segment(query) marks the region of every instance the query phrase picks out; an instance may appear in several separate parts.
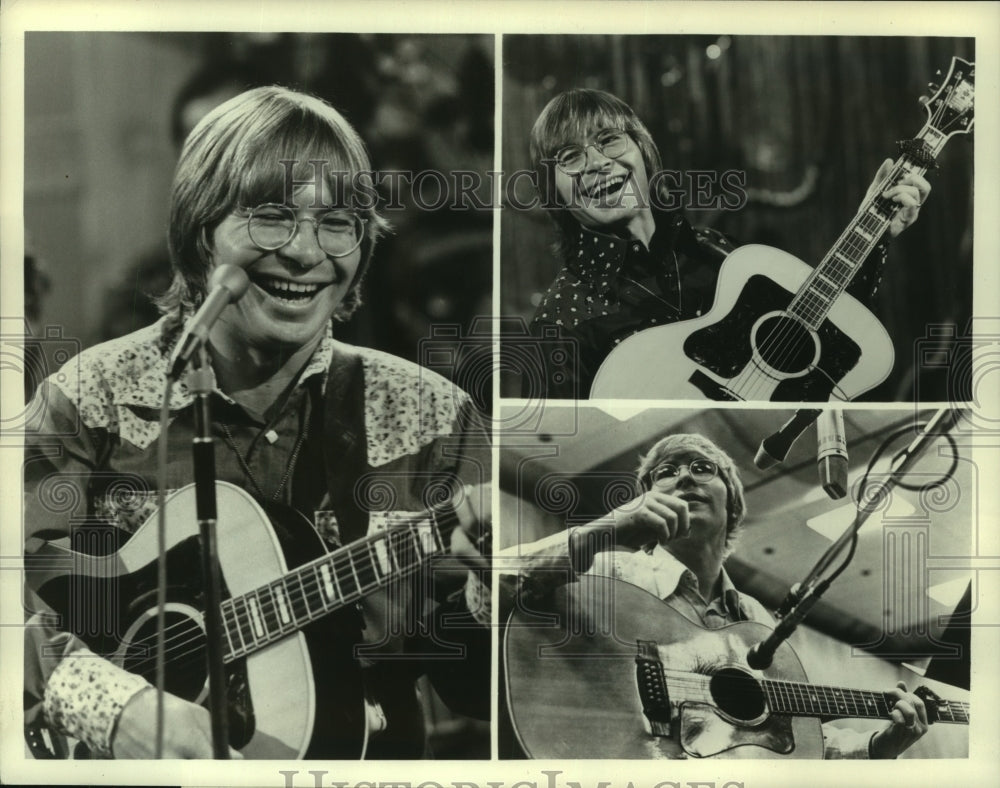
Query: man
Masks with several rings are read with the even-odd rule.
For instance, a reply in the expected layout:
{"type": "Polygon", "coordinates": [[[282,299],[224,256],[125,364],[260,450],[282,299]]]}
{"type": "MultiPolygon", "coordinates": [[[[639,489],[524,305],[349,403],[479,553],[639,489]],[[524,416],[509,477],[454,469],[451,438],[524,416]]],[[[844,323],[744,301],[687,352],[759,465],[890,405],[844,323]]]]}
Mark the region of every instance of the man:
{"type": "MultiPolygon", "coordinates": [[[[668,210],[670,196],[659,192],[655,185],[662,168],[659,152],[646,126],[623,100],[603,91],[577,88],[555,96],[542,111],[531,129],[530,152],[544,206],[548,209],[557,234],[556,251],[563,268],[542,298],[531,325],[532,334],[546,338],[542,379],[523,379],[523,395],[556,398],[587,398],[597,369],[618,343],[641,330],[704,315],[713,305],[720,264],[735,246],[715,230],[693,228],[680,209],[668,210]],[[555,336],[565,344],[560,353],[555,336]]],[[[865,302],[870,302],[880,281],[888,238],[894,238],[916,220],[920,206],[930,193],[930,184],[919,175],[909,174],[881,194],[898,207],[887,232],[853,280],[847,292],[865,302]]],[[[889,175],[893,161],[886,160],[876,175],[872,190],[889,175]]]]}
{"type": "MultiPolygon", "coordinates": [[[[723,567],[739,534],[746,508],[742,483],[734,463],[723,450],[699,434],[677,434],[658,441],[637,467],[638,497],[595,521],[504,552],[523,559],[525,568],[519,573],[516,591],[532,598],[542,598],[555,582],[565,581],[567,563],[573,573],[614,577],[640,587],[659,598],[685,618],[710,630],[740,621],[752,621],[774,626],[774,619],[759,601],[737,590],[723,567]]],[[[889,724],[866,734],[827,726],[824,730],[826,758],[895,758],[927,732],[928,720],[923,702],[900,684],[889,692],[895,700],[889,724]]]]}
{"type": "MultiPolygon", "coordinates": [[[[166,449],[165,490],[180,490],[192,482],[190,454],[198,407],[186,381],[176,383],[168,403],[170,431],[162,435],[158,418],[169,361],[186,324],[208,293],[210,278],[226,266],[244,271],[250,283],[246,293],[223,311],[206,338],[217,477],[250,495],[261,508],[300,511],[308,520],[304,528],[272,519],[270,532],[292,567],[380,531],[403,512],[419,512],[438,502],[442,489],[489,481],[489,446],[468,397],[441,378],[390,355],[333,341],[331,321],[348,319],[361,301],[361,283],[386,220],[350,190],[371,169],[363,143],[341,114],[318,99],[275,86],[247,91],[216,108],[199,122],[184,146],[174,179],[169,234],[174,280],[160,304],[164,317],[154,325],[86,351],[41,386],[32,412],[38,414],[25,459],[25,533],[29,557],[48,540],[69,536],[76,550],[115,552],[154,511],[159,448],[166,449]]],[[[420,757],[426,754],[424,716],[414,681],[428,672],[440,694],[458,711],[488,717],[489,631],[473,622],[481,589],[475,577],[462,575],[439,585],[400,581],[387,601],[369,595],[349,604],[329,631],[324,617],[304,629],[316,688],[308,693],[313,737],[299,752],[263,757],[360,757],[361,751],[328,721],[338,715],[367,735],[369,757],[420,757]],[[445,612],[466,623],[444,638],[438,625],[445,612]],[[465,642],[466,658],[441,660],[456,639],[465,642]],[[388,662],[369,648],[363,659],[353,650],[366,644],[391,650],[388,662]],[[395,604],[408,626],[390,626],[395,604]]],[[[41,611],[26,629],[26,722],[77,738],[99,757],[148,758],[155,754],[157,703],[149,671],[125,671],[121,661],[98,657],[77,631],[41,611]]],[[[164,758],[212,758],[208,712],[194,701],[197,690],[187,698],[166,694],[164,758]]],[[[266,620],[289,625],[339,597],[331,574],[303,583],[304,609],[290,589],[256,603],[245,615],[247,637],[256,638],[266,620]]],[[[229,663],[228,697],[238,719],[229,721],[234,756],[261,729],[268,709],[249,698],[243,659],[229,663]]],[[[103,603],[70,585],[68,591],[37,589],[46,601],[89,612],[103,603]]],[[[483,569],[473,539],[458,527],[437,548],[483,569]]],[[[254,541],[248,532],[234,535],[228,549],[253,577],[254,541]]],[[[153,607],[111,586],[110,617],[153,607]]],[[[403,551],[381,557],[371,571],[390,578],[403,551]]],[[[118,623],[104,654],[133,631],[118,623]]],[[[177,561],[170,585],[184,585],[184,561],[177,561]]],[[[346,579],[365,580],[351,559],[346,579]]]]}

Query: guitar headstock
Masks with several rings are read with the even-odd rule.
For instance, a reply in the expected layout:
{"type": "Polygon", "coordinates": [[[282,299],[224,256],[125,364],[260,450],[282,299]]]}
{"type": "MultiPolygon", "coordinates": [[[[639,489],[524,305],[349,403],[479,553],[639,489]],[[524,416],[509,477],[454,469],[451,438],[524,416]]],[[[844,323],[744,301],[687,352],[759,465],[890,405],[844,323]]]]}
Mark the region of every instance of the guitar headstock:
{"type": "Polygon", "coordinates": [[[928,122],[939,134],[946,138],[956,134],[969,133],[974,124],[975,64],[954,56],[947,75],[931,97],[923,101],[929,116],[928,122]]]}

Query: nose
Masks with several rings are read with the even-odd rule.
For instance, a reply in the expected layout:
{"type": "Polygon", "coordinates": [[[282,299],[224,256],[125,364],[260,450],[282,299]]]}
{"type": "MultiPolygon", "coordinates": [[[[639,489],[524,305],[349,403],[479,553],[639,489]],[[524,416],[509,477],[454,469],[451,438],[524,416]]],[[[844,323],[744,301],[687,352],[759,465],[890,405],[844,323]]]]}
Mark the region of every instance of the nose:
{"type": "Polygon", "coordinates": [[[298,220],[296,227],[291,239],[280,249],[281,256],[291,259],[301,268],[308,269],[315,267],[326,259],[326,254],[318,244],[316,220],[309,218],[303,218],[298,220]]]}
{"type": "Polygon", "coordinates": [[[602,153],[595,143],[590,143],[584,146],[585,164],[582,172],[589,172],[604,169],[611,165],[612,159],[602,153]]]}
{"type": "Polygon", "coordinates": [[[683,484],[686,486],[699,484],[698,483],[691,474],[689,464],[680,466],[678,474],[673,481],[676,488],[683,484]]]}

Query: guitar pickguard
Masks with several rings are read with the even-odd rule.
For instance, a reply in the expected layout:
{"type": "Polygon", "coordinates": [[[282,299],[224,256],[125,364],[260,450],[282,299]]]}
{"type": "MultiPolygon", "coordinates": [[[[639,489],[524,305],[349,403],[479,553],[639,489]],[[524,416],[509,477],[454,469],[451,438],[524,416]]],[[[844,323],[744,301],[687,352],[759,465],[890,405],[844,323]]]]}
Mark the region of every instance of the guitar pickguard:
{"type": "Polygon", "coordinates": [[[709,704],[686,702],[680,706],[680,742],[684,752],[694,757],[712,757],[733,751],[740,747],[754,745],[770,751],[776,755],[790,755],[795,746],[791,717],[770,716],[764,723],[753,726],[737,726],[722,717],[718,710],[709,704]]]}
{"type": "MultiPolygon", "coordinates": [[[[155,683],[156,605],[157,566],[155,561],[129,575],[118,577],[104,578],[69,575],[47,584],[42,590],[44,600],[58,611],[64,611],[64,627],[85,642],[91,650],[106,657],[128,671],[155,683]]],[[[165,691],[190,702],[203,703],[207,696],[207,669],[204,658],[205,632],[201,618],[204,602],[200,573],[201,552],[198,537],[191,536],[175,544],[167,553],[167,602],[165,613],[167,657],[181,649],[191,656],[174,661],[165,677],[165,691]]],[[[242,747],[253,737],[256,722],[246,671],[246,660],[242,657],[227,664],[225,670],[228,700],[230,743],[236,750],[242,747]]],[[[223,577],[221,581],[223,599],[230,596],[223,577]]]]}
{"type": "Polygon", "coordinates": [[[674,728],[683,752],[691,757],[713,757],[726,753],[731,757],[737,757],[736,748],[753,745],[778,755],[789,755],[795,748],[791,717],[770,714],[764,695],[756,679],[742,663],[750,645],[739,626],[729,630],[690,631],[689,637],[659,644],[660,662],[674,671],[687,671],[693,676],[705,676],[704,692],[711,702],[683,699],[678,704],[678,721],[674,728]]]}
{"type": "MultiPolygon", "coordinates": [[[[747,280],[731,310],[718,322],[693,332],[683,344],[683,351],[688,358],[723,379],[736,378],[754,359],[754,348],[751,342],[754,327],[763,316],[786,309],[795,295],[764,275],[754,275],[747,280]]],[[[815,344],[810,335],[796,337],[800,348],[787,354],[786,369],[779,369],[777,364],[768,364],[774,371],[773,377],[778,381],[771,399],[777,401],[822,401],[828,399],[836,383],[855,367],[861,355],[861,347],[827,318],[818,330],[819,356],[813,364],[815,344]]],[[[765,353],[764,363],[773,361],[765,353]]]]}
{"type": "MultiPolygon", "coordinates": [[[[361,616],[352,605],[317,619],[281,639],[231,659],[226,666],[230,743],[248,758],[355,759],[363,755],[367,735],[363,680],[353,649],[361,640],[361,616]]],[[[37,593],[62,617],[59,626],[79,636],[92,650],[153,681],[155,673],[156,526],[147,521],[108,561],[80,555],[72,573],[54,577],[40,586],[37,593]]],[[[222,483],[217,488],[220,518],[217,525],[223,600],[241,594],[326,553],[323,543],[309,522],[290,509],[271,508],[266,519],[247,494],[222,483]]],[[[168,573],[166,691],[193,702],[205,702],[205,637],[202,624],[201,547],[196,531],[193,489],[187,488],[168,500],[168,573]]]]}

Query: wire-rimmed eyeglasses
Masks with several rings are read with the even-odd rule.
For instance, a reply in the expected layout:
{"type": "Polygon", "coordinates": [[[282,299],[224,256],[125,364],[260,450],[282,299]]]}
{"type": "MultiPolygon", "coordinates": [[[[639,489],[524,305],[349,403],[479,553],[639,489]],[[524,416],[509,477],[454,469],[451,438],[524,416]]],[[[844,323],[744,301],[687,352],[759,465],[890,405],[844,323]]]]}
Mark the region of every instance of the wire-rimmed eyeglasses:
{"type": "Polygon", "coordinates": [[[627,149],[629,137],[625,131],[615,128],[608,128],[597,132],[592,142],[585,145],[573,144],[567,145],[559,149],[554,155],[557,167],[567,174],[574,175],[578,174],[586,168],[587,163],[588,149],[592,147],[607,158],[616,159],[623,155],[627,149]]]}
{"type": "Polygon", "coordinates": [[[294,236],[301,222],[311,222],[319,246],[328,256],[342,257],[350,254],[357,249],[363,240],[365,220],[353,211],[342,209],[331,209],[310,217],[299,218],[291,208],[283,204],[267,203],[248,210],[247,227],[251,241],[263,250],[276,250],[288,244],[294,236]]]}
{"type": "Polygon", "coordinates": [[[647,477],[651,486],[660,481],[664,481],[679,478],[682,469],[687,468],[689,474],[694,481],[700,484],[706,483],[715,478],[718,472],[718,465],[711,460],[701,458],[693,460],[687,464],[663,463],[657,466],[650,471],[647,477]]]}

